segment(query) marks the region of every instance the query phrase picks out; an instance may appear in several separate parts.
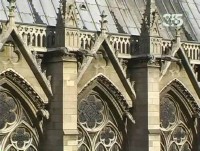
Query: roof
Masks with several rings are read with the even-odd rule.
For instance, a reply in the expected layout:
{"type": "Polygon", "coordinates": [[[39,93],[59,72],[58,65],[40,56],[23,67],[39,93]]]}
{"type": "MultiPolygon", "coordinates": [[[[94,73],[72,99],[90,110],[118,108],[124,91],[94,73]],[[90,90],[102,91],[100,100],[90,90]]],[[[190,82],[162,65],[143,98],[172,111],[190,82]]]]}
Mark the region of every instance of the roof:
{"type": "MultiPolygon", "coordinates": [[[[86,29],[94,31],[100,31],[100,25],[99,21],[101,12],[102,13],[103,9],[107,15],[108,24],[107,26],[109,33],[124,33],[134,35],[140,35],[140,26],[143,12],[144,14],[146,0],[75,0],[76,5],[79,18],[79,27],[82,29],[86,29]]],[[[182,30],[183,40],[189,40],[200,41],[200,0],[156,0],[161,19],[164,13],[177,14],[183,14],[184,24],[182,30]]],[[[40,24],[52,26],[56,26],[56,21],[59,4],[59,0],[16,0],[16,21],[20,23],[36,24],[40,24]]],[[[7,0],[0,0],[0,20],[7,20],[8,10],[7,8],[8,4],[7,0]]],[[[175,33],[173,28],[163,28],[161,23],[160,26],[160,32],[162,37],[166,39],[172,39],[175,33]]]]}

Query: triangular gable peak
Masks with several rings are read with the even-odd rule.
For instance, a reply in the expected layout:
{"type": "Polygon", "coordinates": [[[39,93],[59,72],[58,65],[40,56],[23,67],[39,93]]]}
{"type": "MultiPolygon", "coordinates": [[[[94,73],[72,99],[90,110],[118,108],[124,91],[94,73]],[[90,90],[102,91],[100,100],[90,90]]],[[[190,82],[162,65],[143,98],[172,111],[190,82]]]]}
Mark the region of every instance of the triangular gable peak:
{"type": "Polygon", "coordinates": [[[191,63],[190,65],[190,60],[186,54],[186,51],[184,49],[184,43],[181,44],[180,39],[180,31],[181,30],[177,29],[177,34],[175,42],[170,49],[170,54],[165,54],[161,56],[161,59],[165,62],[162,65],[161,69],[161,73],[160,80],[161,81],[168,71],[171,64],[171,62],[177,62],[182,65],[186,72],[196,92],[199,98],[200,96],[200,89],[199,82],[198,82],[193,69],[192,68],[191,63]]]}
{"type": "MultiPolygon", "coordinates": [[[[90,54],[81,54],[87,56],[85,60],[86,60],[84,64],[82,63],[85,61],[81,60],[80,65],[80,69],[78,79],[78,84],[81,80],[81,79],[86,72],[90,64],[92,63],[93,59],[96,59],[97,54],[100,49],[103,49],[105,54],[106,54],[108,60],[110,61],[114,68],[121,82],[125,88],[127,92],[131,99],[131,100],[135,100],[136,96],[135,92],[133,88],[133,86],[130,82],[126,77],[126,74],[120,63],[118,58],[117,58],[115,49],[114,48],[110,43],[108,35],[104,33],[99,35],[96,41],[91,49],[90,54]]],[[[85,53],[84,51],[83,53],[85,53]]]]}
{"type": "Polygon", "coordinates": [[[9,67],[12,68],[21,70],[20,69],[24,68],[24,72],[20,75],[27,74],[25,72],[31,70],[30,71],[34,75],[27,77],[32,79],[27,79],[27,80],[31,80],[33,82],[32,84],[34,88],[35,84],[35,83],[39,83],[42,89],[37,88],[40,92],[44,99],[45,100],[49,100],[46,98],[51,98],[52,94],[50,83],[45,74],[45,73],[42,72],[41,67],[38,63],[35,55],[31,53],[31,51],[25,46],[23,41],[22,41],[15,28],[10,28],[7,34],[4,34],[0,36],[2,37],[0,40],[1,45],[0,50],[0,57],[2,57],[1,62],[2,65],[0,69],[2,71],[9,67]]]}

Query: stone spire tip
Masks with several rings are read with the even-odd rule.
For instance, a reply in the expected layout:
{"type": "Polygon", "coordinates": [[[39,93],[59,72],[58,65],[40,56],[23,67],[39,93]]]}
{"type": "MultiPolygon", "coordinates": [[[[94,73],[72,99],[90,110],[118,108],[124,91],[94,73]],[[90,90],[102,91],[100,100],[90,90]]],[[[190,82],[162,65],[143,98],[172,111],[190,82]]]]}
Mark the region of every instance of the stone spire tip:
{"type": "Polygon", "coordinates": [[[8,10],[9,8],[9,22],[12,26],[15,22],[15,11],[16,5],[15,7],[16,3],[15,5],[16,1],[17,0],[7,0],[9,3],[8,10]]]}

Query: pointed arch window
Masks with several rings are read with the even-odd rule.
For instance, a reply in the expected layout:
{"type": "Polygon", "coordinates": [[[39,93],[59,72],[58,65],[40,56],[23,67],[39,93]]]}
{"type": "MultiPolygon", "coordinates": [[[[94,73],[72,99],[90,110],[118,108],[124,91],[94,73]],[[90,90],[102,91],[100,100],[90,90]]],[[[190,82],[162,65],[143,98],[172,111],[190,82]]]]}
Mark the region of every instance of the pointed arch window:
{"type": "Polygon", "coordinates": [[[80,100],[78,108],[78,114],[79,136],[79,151],[122,151],[123,149],[122,145],[123,135],[122,137],[123,132],[121,131],[120,130],[119,126],[116,120],[110,111],[110,109],[106,100],[102,99],[99,93],[93,91],[85,98],[80,100]]]}
{"type": "Polygon", "coordinates": [[[0,150],[5,151],[37,151],[38,145],[38,133],[36,129],[37,128],[33,128],[33,124],[30,119],[28,115],[21,104],[18,98],[14,97],[10,91],[1,87],[0,88],[0,150]]]}
{"type": "Polygon", "coordinates": [[[191,117],[189,117],[187,112],[184,107],[184,109],[183,109],[178,100],[170,94],[165,94],[161,99],[160,104],[160,108],[161,128],[161,147],[162,151],[189,151],[193,150],[192,147],[193,141],[195,136],[194,131],[194,127],[193,127],[188,123],[191,122],[191,117]]]}

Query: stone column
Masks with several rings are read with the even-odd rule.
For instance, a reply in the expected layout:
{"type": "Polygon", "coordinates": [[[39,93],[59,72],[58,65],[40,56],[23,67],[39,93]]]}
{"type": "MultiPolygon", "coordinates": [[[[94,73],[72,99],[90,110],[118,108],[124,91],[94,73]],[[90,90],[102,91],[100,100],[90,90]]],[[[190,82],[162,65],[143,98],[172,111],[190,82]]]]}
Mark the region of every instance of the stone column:
{"type": "Polygon", "coordinates": [[[141,57],[139,60],[132,61],[133,65],[131,71],[131,79],[136,82],[135,83],[135,89],[137,97],[134,103],[133,115],[136,121],[136,124],[132,128],[128,134],[130,134],[131,141],[130,146],[130,151],[160,151],[160,124],[159,99],[159,79],[160,71],[159,66],[155,63],[149,63],[152,61],[147,58],[144,62],[140,62],[141,57]]]}
{"type": "Polygon", "coordinates": [[[49,52],[46,57],[47,69],[47,74],[52,76],[51,85],[52,83],[52,88],[54,96],[50,102],[49,106],[50,116],[50,121],[46,122],[45,133],[45,137],[43,146],[43,150],[54,151],[77,151],[78,140],[77,119],[77,63],[76,58],[74,53],[68,53],[67,55],[65,51],[59,50],[54,52],[49,52]]]}
{"type": "Polygon", "coordinates": [[[77,124],[77,64],[75,56],[72,56],[76,54],[74,54],[70,57],[64,58],[63,67],[63,126],[64,134],[63,138],[64,142],[64,151],[77,151],[78,140],[77,135],[78,137],[77,124]]]}

